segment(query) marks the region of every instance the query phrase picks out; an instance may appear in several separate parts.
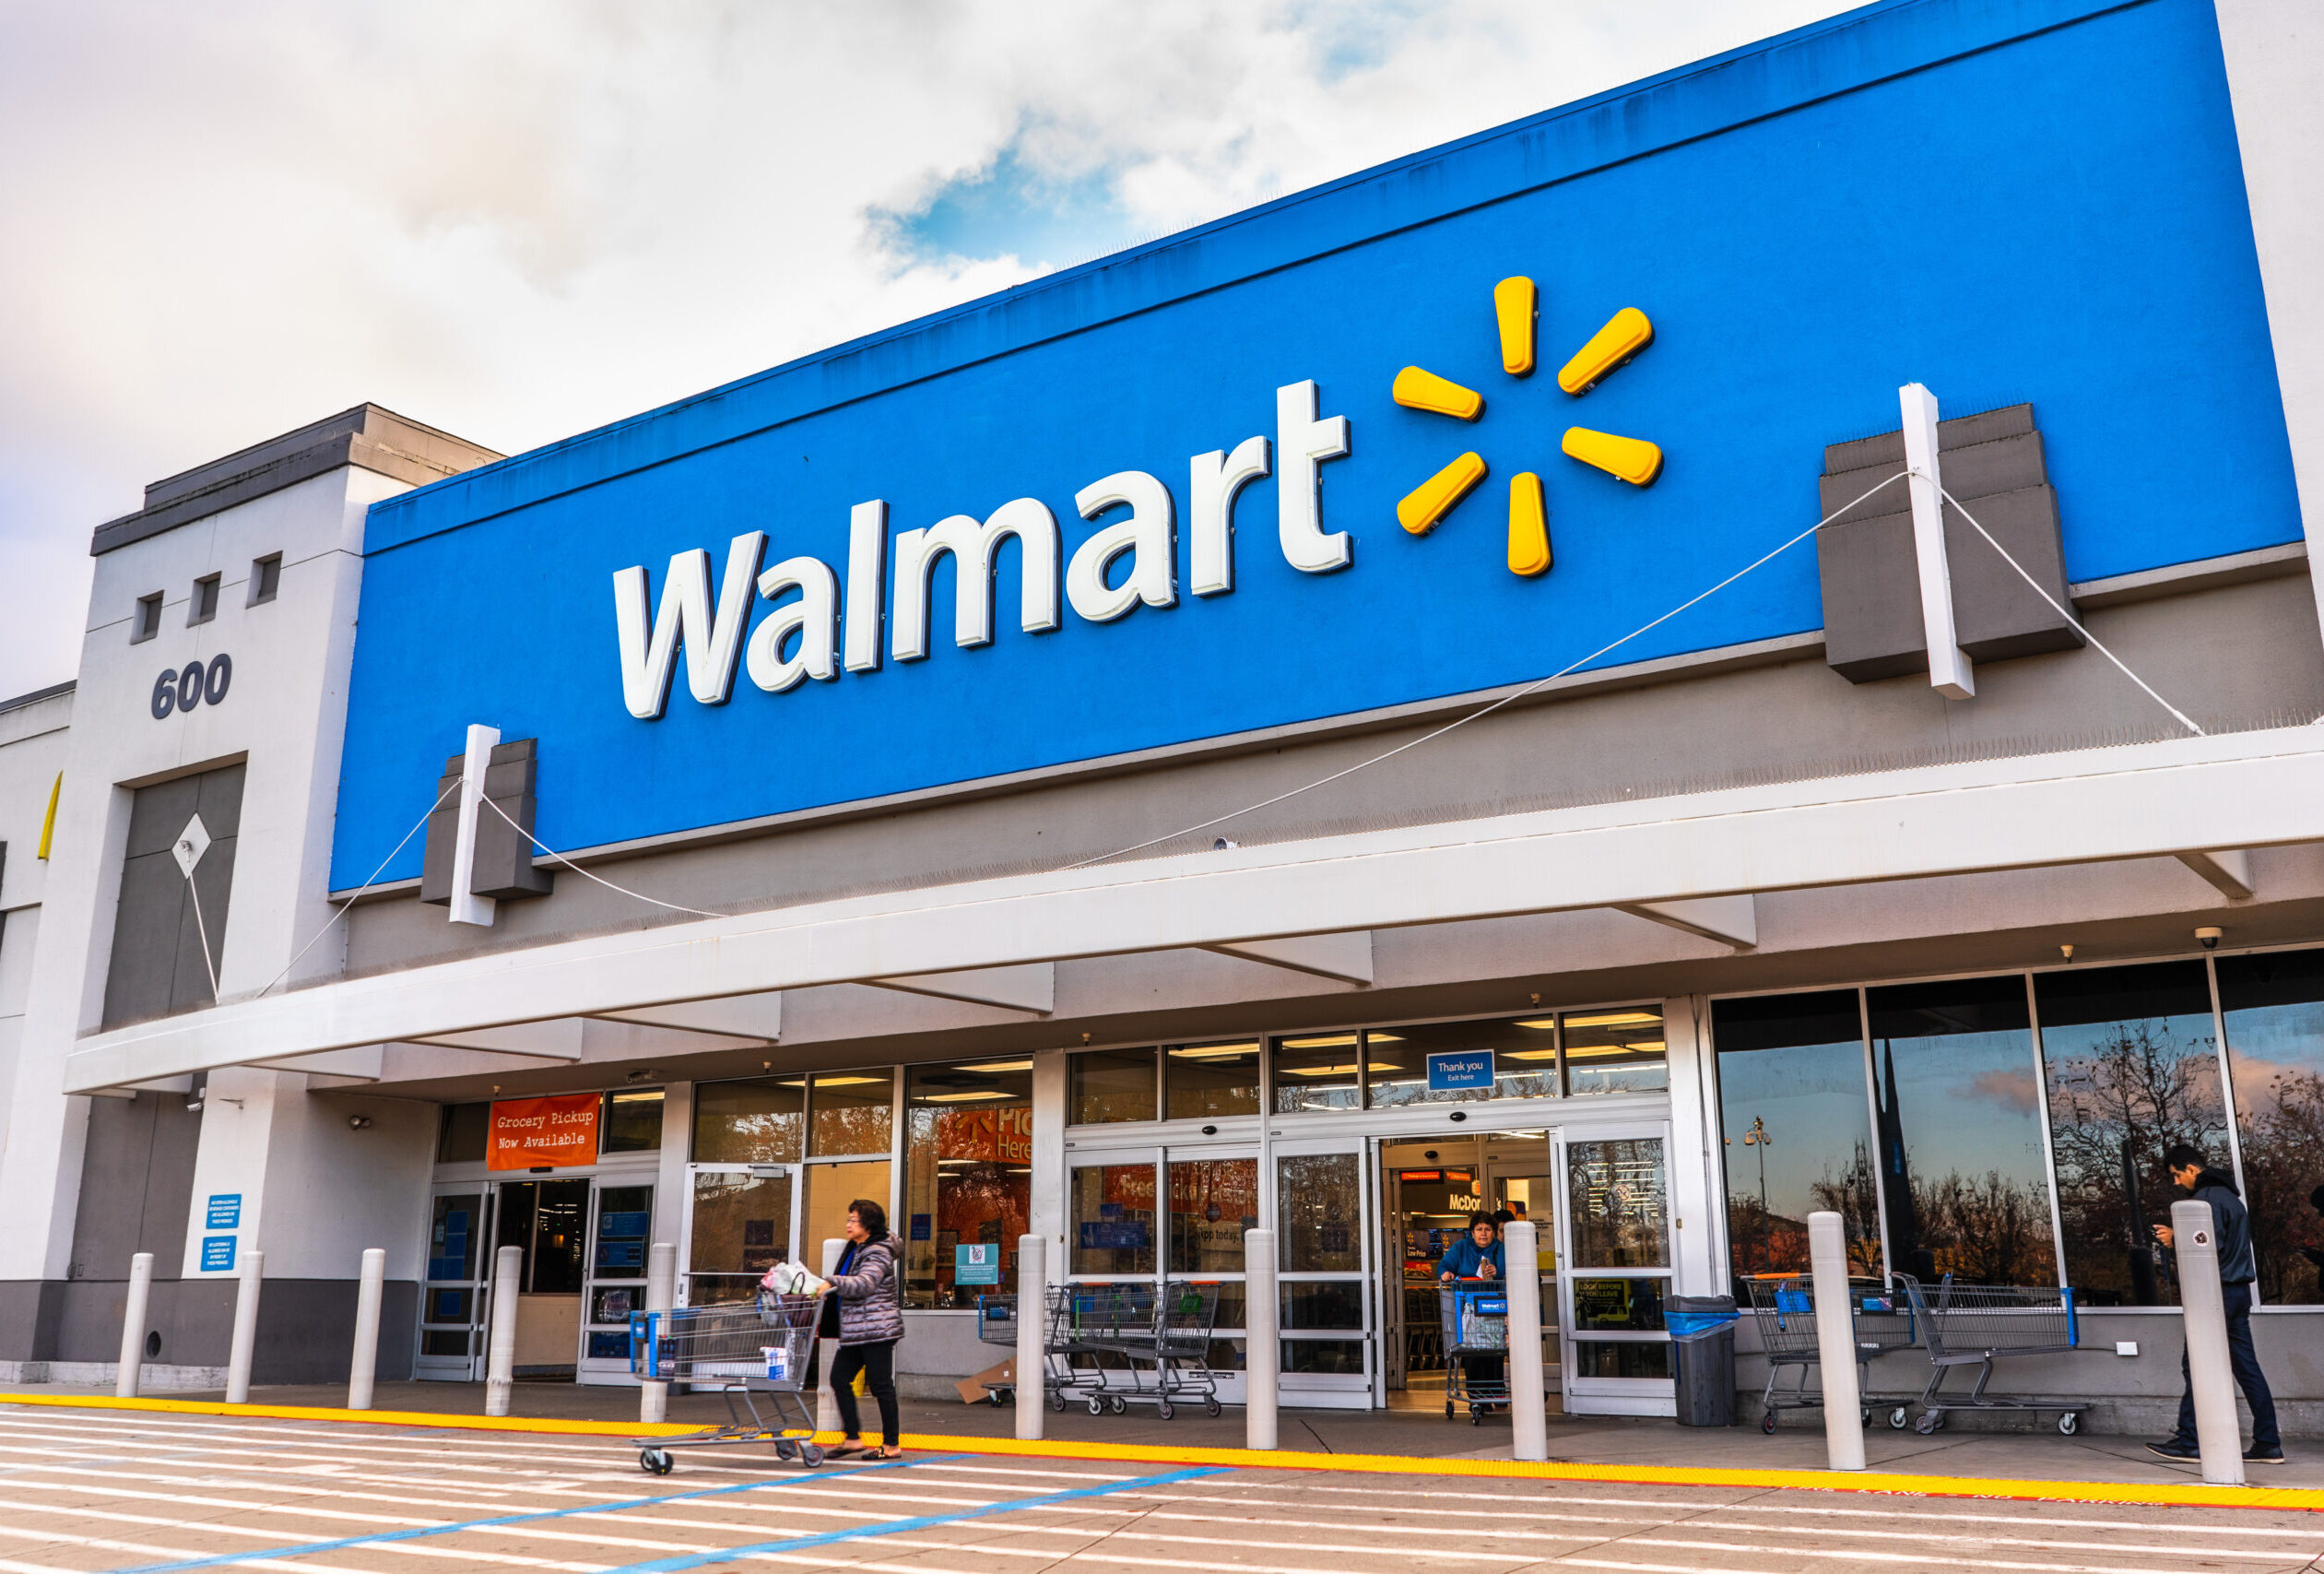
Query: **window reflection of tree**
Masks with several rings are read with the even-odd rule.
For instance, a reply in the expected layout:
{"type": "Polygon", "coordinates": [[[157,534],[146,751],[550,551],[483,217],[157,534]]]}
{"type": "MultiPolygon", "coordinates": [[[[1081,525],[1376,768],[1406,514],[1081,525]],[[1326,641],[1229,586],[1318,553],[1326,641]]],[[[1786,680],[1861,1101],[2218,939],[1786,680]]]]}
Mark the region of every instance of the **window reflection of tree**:
{"type": "Polygon", "coordinates": [[[2172,1019],[2143,1019],[2105,1024],[2104,1037],[2076,1053],[2049,1055],[2052,1142],[2070,1280],[2089,1304],[2165,1305],[2173,1302],[2148,1227],[2165,1220],[2176,1194],[2163,1157],[2168,1147],[2184,1142],[2201,1148],[2224,1165],[2227,1150],[2214,1045],[2211,1036],[2173,1029],[2172,1019]]]}
{"type": "Polygon", "coordinates": [[[2324,1300],[2324,1270],[2310,1264],[2301,1249],[2324,1249],[2324,1222],[2307,1200],[2324,1176],[2324,1076],[2310,1071],[2283,1071],[2263,1079],[2240,1057],[2236,1064],[2243,1170],[2262,1301],[2274,1304],[2311,1304],[2324,1300]]]}
{"type": "MultiPolygon", "coordinates": [[[[1879,1192],[1869,1144],[1860,1138],[1854,1145],[1851,1161],[1836,1173],[1828,1163],[1821,1178],[1811,1186],[1814,1209],[1840,1213],[1851,1275],[1878,1278],[1882,1272],[1879,1215],[1879,1192]]],[[[1796,1224],[1799,1235],[1791,1259],[1804,1268],[1809,1260],[1804,1221],[1796,1224]]]]}

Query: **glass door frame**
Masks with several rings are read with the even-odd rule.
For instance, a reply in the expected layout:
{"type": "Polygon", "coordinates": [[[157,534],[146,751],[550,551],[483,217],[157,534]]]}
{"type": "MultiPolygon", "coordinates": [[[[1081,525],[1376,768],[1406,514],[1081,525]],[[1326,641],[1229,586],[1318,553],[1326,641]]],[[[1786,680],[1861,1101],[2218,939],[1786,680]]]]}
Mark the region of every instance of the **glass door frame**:
{"type": "Polygon", "coordinates": [[[1278,1237],[1279,1345],[1303,1342],[1359,1341],[1365,1355],[1362,1373],[1296,1373],[1280,1362],[1279,1394],[1283,1402],[1312,1408],[1374,1408],[1380,1404],[1384,1367],[1381,1338],[1379,1165],[1377,1140],[1353,1134],[1270,1138],[1263,1147],[1259,1204],[1261,1222],[1278,1237]],[[1352,1271],[1286,1271],[1280,1256],[1285,1246],[1280,1191],[1280,1161],[1287,1157],[1351,1156],[1355,1164],[1358,1188],[1357,1216],[1351,1223],[1359,1246],[1359,1267],[1352,1271]],[[1322,1330],[1287,1331],[1280,1328],[1280,1290],[1296,1284],[1353,1283],[1363,1286],[1359,1297],[1363,1325],[1358,1331],[1322,1330]]]}
{"type": "MultiPolygon", "coordinates": [[[[1579,1334],[1574,1296],[1576,1278],[1661,1280],[1668,1294],[1677,1276],[1675,1232],[1671,1226],[1672,1126],[1669,1119],[1567,1123],[1551,1131],[1552,1179],[1555,1190],[1561,1362],[1566,1408],[1570,1414],[1671,1415],[1676,1408],[1674,1383],[1670,1379],[1580,1377],[1575,1347],[1579,1334]],[[1587,1268],[1575,1262],[1570,1194],[1568,1149],[1577,1142],[1654,1140],[1661,1144],[1664,1186],[1663,1266],[1657,1268],[1587,1268]]],[[[1589,1331],[1592,1343],[1669,1343],[1669,1332],[1589,1331]]]]}
{"type": "MultiPolygon", "coordinates": [[[[788,1178],[790,1183],[789,1217],[786,1233],[796,1257],[805,1200],[804,1165],[800,1163],[689,1163],[684,1167],[685,1191],[680,1203],[677,1272],[674,1302],[678,1307],[691,1306],[692,1254],[697,1176],[706,1174],[747,1175],[758,1178],[788,1178]]],[[[810,1261],[808,1266],[820,1269],[820,1264],[810,1261]]]]}
{"type": "Polygon", "coordinates": [[[423,1276],[433,1259],[434,1212],[437,1201],[445,1197],[478,1195],[480,1210],[471,1233],[470,1277],[461,1280],[422,1279],[413,1374],[416,1380],[476,1381],[484,1378],[486,1355],[484,1331],[488,1329],[492,1262],[496,1256],[493,1245],[499,1184],[490,1176],[469,1180],[432,1180],[429,1199],[429,1256],[423,1258],[423,1276]],[[469,1315],[466,1324],[468,1355],[465,1357],[425,1355],[427,1333],[452,1331],[461,1326],[455,1320],[430,1323],[430,1299],[438,1290],[467,1292],[469,1315]]]}
{"type": "MultiPolygon", "coordinates": [[[[1564,1238],[1560,1232],[1563,1216],[1558,1178],[1560,1157],[1555,1127],[1543,1132],[1544,1168],[1534,1169],[1531,1159],[1507,1163],[1495,1161],[1488,1154],[1479,1166],[1489,1203],[1499,1194],[1504,1181],[1517,1179],[1539,1183],[1551,1201],[1544,1218],[1538,1201],[1528,1200],[1528,1221],[1537,1228],[1537,1251],[1547,1250],[1552,1265],[1546,1272],[1536,1267],[1537,1296],[1541,1304],[1544,1362],[1557,1367],[1557,1393],[1564,1394],[1566,1299],[1560,1272],[1565,1263],[1564,1238]]],[[[1667,1188],[1669,1155],[1666,1142],[1665,1157],[1667,1188]]]]}
{"type": "Polygon", "coordinates": [[[608,1174],[602,1170],[592,1176],[584,1240],[586,1251],[583,1266],[583,1306],[575,1381],[581,1384],[623,1386],[634,1383],[624,1339],[624,1354],[618,1357],[592,1355],[593,1335],[610,1331],[613,1324],[596,1320],[596,1310],[600,1289],[631,1290],[632,1309],[643,1310],[653,1234],[654,1199],[661,1189],[658,1167],[628,1165],[608,1174]],[[600,1235],[604,1196],[608,1189],[640,1189],[648,1191],[647,1228],[640,1241],[641,1256],[634,1272],[607,1269],[602,1265],[600,1235]]]}

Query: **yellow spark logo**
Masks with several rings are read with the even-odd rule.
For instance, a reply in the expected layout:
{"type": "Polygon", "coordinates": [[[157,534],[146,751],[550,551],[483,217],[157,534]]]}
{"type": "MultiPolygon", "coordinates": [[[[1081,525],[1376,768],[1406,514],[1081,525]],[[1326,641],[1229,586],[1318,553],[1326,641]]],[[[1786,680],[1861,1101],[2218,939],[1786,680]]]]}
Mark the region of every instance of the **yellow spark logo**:
{"type": "MultiPolygon", "coordinates": [[[[1655,332],[1646,314],[1634,308],[1623,308],[1563,366],[1556,380],[1563,393],[1579,397],[1652,343],[1655,332]]],[[[1544,495],[1540,475],[1528,471],[1511,478],[1508,508],[1507,565],[1514,574],[1536,576],[1552,566],[1544,495]]],[[[1398,522],[1410,534],[1423,537],[1436,527],[1489,473],[1481,455],[1464,453],[1407,495],[1398,505],[1398,522]]],[[[1569,426],[1561,444],[1563,454],[1637,486],[1650,485],[1662,471],[1662,451],[1652,442],[1569,426]]],[[[1493,291],[1504,369],[1512,377],[1528,377],[1534,370],[1537,293],[1533,279],[1517,276],[1500,282],[1493,291]]],[[[1472,422],[1483,415],[1484,396],[1417,366],[1407,366],[1395,377],[1391,395],[1398,405],[1472,422]]]]}

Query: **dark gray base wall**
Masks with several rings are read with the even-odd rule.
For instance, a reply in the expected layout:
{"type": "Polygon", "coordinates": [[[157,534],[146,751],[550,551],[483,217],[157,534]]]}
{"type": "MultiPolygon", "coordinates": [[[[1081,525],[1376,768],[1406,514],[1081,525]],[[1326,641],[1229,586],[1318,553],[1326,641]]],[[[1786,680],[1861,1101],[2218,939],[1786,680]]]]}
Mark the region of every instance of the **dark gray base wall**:
{"type": "MultiPolygon", "coordinates": [[[[127,1288],[125,1281],[0,1281],[0,1365],[117,1363],[127,1288]]],[[[262,1292],[253,1370],[254,1383],[315,1383],[345,1380],[350,1367],[358,1288],[354,1280],[268,1279],[262,1292]]],[[[147,1359],[159,1366],[222,1369],[228,1364],[237,1284],[230,1279],[155,1281],[149,1290],[146,1332],[160,1336],[158,1352],[147,1340],[147,1359]]],[[[384,1284],[376,1366],[379,1381],[406,1380],[412,1375],[419,1284],[391,1280],[384,1284]]]]}

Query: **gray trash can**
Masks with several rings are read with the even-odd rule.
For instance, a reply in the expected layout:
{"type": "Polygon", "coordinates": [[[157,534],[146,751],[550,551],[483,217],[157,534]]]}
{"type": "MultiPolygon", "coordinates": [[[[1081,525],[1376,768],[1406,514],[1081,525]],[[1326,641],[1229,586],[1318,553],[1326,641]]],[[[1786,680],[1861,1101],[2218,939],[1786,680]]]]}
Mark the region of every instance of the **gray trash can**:
{"type": "Polygon", "coordinates": [[[1665,1298],[1665,1320],[1673,1337],[1673,1367],[1677,1424],[1692,1426],[1728,1426],[1736,1423],[1735,1333],[1737,1305],[1732,1296],[1671,1296],[1665,1298]]]}

